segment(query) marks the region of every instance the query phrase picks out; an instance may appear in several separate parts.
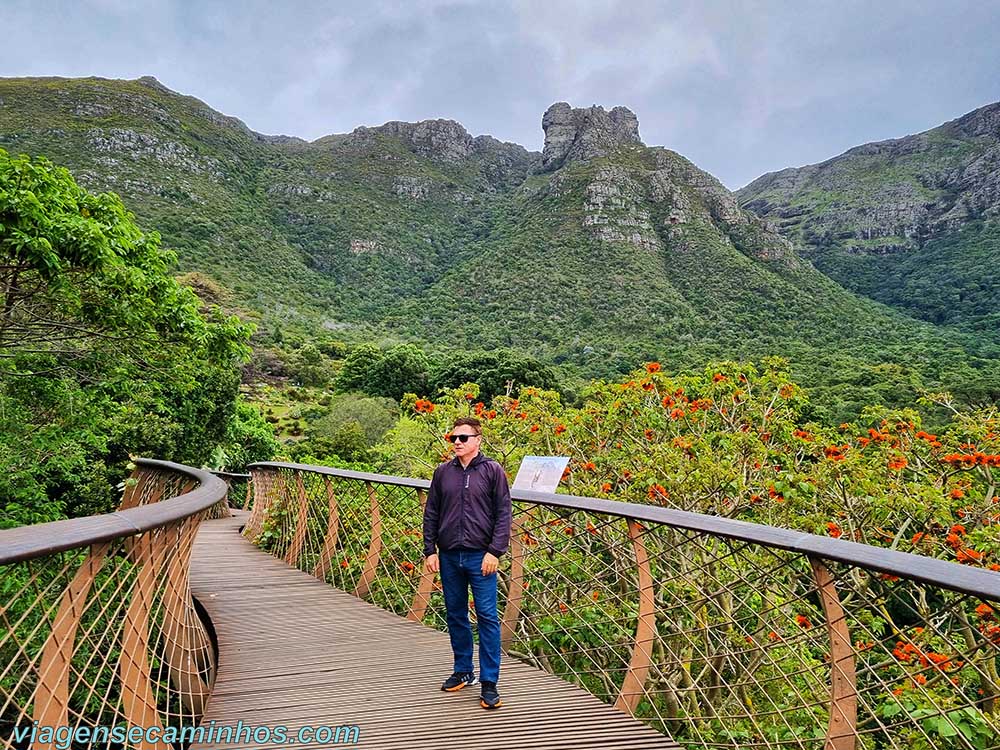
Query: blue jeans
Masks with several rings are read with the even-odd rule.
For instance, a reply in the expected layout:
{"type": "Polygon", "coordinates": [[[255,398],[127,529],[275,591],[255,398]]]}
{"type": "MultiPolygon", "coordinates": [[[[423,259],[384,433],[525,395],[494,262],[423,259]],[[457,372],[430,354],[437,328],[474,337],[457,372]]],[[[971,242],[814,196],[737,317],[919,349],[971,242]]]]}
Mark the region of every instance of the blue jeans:
{"type": "Polygon", "coordinates": [[[501,648],[500,635],[500,624],[497,609],[497,574],[483,575],[481,569],[485,551],[440,551],[439,556],[441,581],[447,612],[448,629],[454,657],[454,672],[473,672],[473,636],[468,614],[469,585],[474,599],[479,639],[480,681],[498,682],[501,648]]]}

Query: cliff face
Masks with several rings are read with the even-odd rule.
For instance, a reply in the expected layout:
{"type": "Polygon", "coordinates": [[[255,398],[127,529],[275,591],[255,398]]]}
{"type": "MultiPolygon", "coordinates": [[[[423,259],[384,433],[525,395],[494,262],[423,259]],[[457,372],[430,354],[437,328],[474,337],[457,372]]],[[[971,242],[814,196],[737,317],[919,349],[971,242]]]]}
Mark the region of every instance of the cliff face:
{"type": "Polygon", "coordinates": [[[847,287],[936,322],[976,323],[999,290],[993,270],[1000,261],[1000,251],[989,252],[1000,211],[1000,103],[983,107],[932,130],[917,135],[858,146],[825,163],[767,174],[737,192],[740,204],[775,226],[824,272],[847,287]],[[951,298],[948,313],[933,298],[921,303],[931,278],[938,279],[937,288],[951,298]],[[956,245],[966,245],[964,254],[956,245]],[[981,266],[979,274],[970,266],[981,266]]]}
{"type": "Polygon", "coordinates": [[[625,107],[615,107],[609,113],[599,106],[576,110],[564,101],[550,106],[543,116],[542,125],[545,136],[542,158],[542,170],[552,171],[571,161],[584,161],[609,154],[623,145],[641,144],[638,120],[635,114],[625,107]]]}
{"type": "Polygon", "coordinates": [[[932,130],[916,135],[859,146],[821,164],[766,174],[737,192],[741,205],[766,218],[772,218],[786,230],[800,229],[804,244],[816,246],[836,240],[848,250],[881,254],[916,248],[929,239],[959,228],[971,219],[1000,217],[1000,103],[986,106],[932,130]]]}

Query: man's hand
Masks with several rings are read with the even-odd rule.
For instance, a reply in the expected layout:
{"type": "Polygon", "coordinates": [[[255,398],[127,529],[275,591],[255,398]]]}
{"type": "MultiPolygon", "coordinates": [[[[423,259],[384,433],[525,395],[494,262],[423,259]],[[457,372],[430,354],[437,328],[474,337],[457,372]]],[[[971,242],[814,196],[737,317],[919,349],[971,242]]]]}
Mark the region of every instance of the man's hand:
{"type": "Polygon", "coordinates": [[[440,568],[438,555],[435,553],[425,558],[425,571],[429,573],[438,573],[440,568]]]}
{"type": "Polygon", "coordinates": [[[497,557],[488,552],[484,554],[482,562],[482,574],[485,576],[490,575],[497,572],[499,562],[497,557]]]}

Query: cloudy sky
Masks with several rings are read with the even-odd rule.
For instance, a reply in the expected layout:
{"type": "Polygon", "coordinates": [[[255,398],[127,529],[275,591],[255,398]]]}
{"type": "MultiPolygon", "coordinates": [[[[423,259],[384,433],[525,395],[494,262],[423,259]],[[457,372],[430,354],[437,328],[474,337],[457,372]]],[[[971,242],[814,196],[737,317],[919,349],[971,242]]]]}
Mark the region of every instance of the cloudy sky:
{"type": "Polygon", "coordinates": [[[552,102],[567,101],[574,106],[625,105],[637,113],[644,142],[676,149],[735,189],[767,171],[821,161],[860,143],[919,132],[1000,98],[1000,0],[887,0],[693,1],[435,0],[400,2],[312,0],[0,0],[5,35],[0,50],[0,76],[50,75],[131,78],[152,74],[171,89],[195,96],[259,131],[311,138],[390,120],[456,119],[475,135],[485,133],[540,151],[542,113],[552,102]]]}

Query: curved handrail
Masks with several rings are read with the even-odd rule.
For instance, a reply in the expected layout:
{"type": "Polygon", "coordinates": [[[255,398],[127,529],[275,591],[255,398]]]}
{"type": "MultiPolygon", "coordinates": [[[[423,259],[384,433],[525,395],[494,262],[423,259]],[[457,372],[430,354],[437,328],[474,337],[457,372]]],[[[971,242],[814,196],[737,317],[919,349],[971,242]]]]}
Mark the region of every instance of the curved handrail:
{"type": "Polygon", "coordinates": [[[199,482],[199,486],[189,492],[163,502],[82,518],[67,519],[4,530],[0,530],[0,565],[14,563],[80,547],[138,534],[185,518],[207,509],[226,497],[227,485],[223,480],[206,471],[171,462],[140,458],[132,461],[137,467],[164,470],[186,475],[199,482]]]}
{"type": "MultiPolygon", "coordinates": [[[[586,511],[650,522],[819,557],[890,575],[898,575],[958,592],[1000,600],[1000,573],[935,558],[777,527],[687,511],[591,497],[521,490],[511,490],[512,499],[574,510],[586,511]]],[[[261,469],[306,471],[336,477],[427,490],[431,482],[425,480],[292,463],[260,462],[247,466],[248,470],[261,469]]]]}
{"type": "Polygon", "coordinates": [[[246,473],[231,472],[215,470],[210,471],[210,473],[215,476],[224,479],[224,480],[249,481],[251,478],[250,474],[246,473]]]}
{"type": "MultiPolygon", "coordinates": [[[[541,492],[512,491],[516,511],[502,578],[501,646],[507,654],[581,685],[598,697],[693,747],[787,747],[854,750],[875,740],[894,750],[905,750],[914,736],[933,746],[952,747],[946,737],[1000,734],[1000,574],[978,567],[788,529],[664,507],[541,492]]],[[[429,481],[293,463],[265,462],[251,465],[254,502],[244,534],[261,549],[318,578],[406,618],[444,630],[440,603],[430,607],[437,577],[418,562],[423,555],[420,521],[429,481]]],[[[968,738],[955,747],[975,748],[968,738]]]]}

